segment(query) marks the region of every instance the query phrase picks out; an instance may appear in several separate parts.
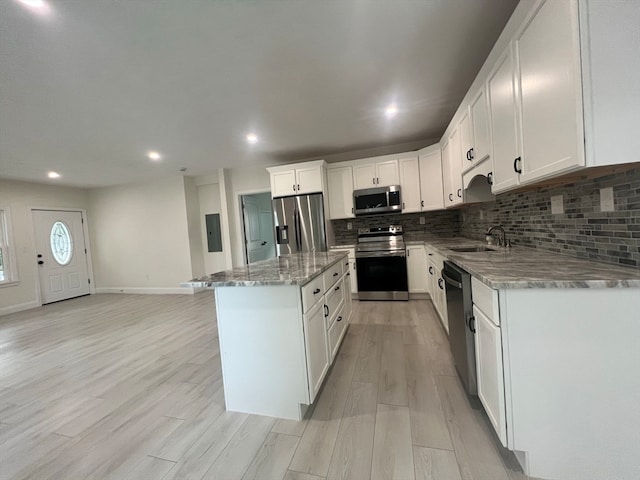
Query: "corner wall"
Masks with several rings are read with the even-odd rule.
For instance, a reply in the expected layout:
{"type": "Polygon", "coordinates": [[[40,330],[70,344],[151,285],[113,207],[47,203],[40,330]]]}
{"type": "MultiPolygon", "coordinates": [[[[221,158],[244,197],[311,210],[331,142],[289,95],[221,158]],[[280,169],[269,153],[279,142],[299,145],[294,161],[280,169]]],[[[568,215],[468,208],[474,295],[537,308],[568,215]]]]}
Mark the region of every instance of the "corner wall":
{"type": "Polygon", "coordinates": [[[93,241],[93,262],[96,288],[97,292],[150,293],[192,293],[192,289],[180,287],[180,283],[193,278],[184,178],[181,175],[150,182],[93,189],[89,192],[90,230],[93,241]]]}
{"type": "MultiPolygon", "coordinates": [[[[79,210],[88,209],[88,193],[87,189],[61,187],[45,184],[41,184],[0,179],[0,207],[8,207],[11,215],[11,227],[16,257],[19,284],[0,287],[0,315],[6,314],[40,306],[39,291],[39,279],[36,264],[36,252],[32,214],[31,208],[66,209],[79,210]]],[[[87,222],[91,225],[91,218],[88,214],[87,222]]]]}

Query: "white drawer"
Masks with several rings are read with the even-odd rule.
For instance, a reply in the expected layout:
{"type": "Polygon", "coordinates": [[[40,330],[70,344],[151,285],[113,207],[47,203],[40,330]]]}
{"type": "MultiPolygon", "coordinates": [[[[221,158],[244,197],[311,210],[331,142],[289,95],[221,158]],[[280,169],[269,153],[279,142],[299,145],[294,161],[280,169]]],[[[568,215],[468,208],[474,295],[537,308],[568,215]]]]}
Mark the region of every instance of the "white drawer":
{"type": "Polygon", "coordinates": [[[340,281],[332,286],[330,290],[326,292],[325,302],[329,312],[325,312],[326,318],[326,327],[328,330],[337,317],[339,312],[342,311],[342,307],[344,303],[344,282],[340,281]]]}
{"type": "Polygon", "coordinates": [[[440,254],[435,248],[426,243],[425,248],[427,255],[427,260],[433,260],[433,261],[438,269],[442,270],[444,261],[446,257],[440,254]]]}
{"type": "Polygon", "coordinates": [[[324,272],[324,291],[328,290],[341,278],[343,271],[343,267],[346,262],[347,264],[347,259],[344,259],[337,262],[324,272]]]}
{"type": "Polygon", "coordinates": [[[330,361],[332,362],[337,352],[345,332],[346,328],[348,324],[348,320],[344,315],[341,308],[335,320],[329,329],[327,333],[328,337],[330,357],[330,361]]]}
{"type": "Polygon", "coordinates": [[[472,277],[472,298],[473,302],[485,315],[491,321],[498,326],[500,325],[500,320],[497,291],[489,287],[474,277],[472,277]]]}
{"type": "Polygon", "coordinates": [[[320,275],[305,285],[301,287],[302,295],[303,312],[307,313],[306,312],[318,302],[318,300],[322,299],[324,294],[324,279],[323,275],[320,275]]]}

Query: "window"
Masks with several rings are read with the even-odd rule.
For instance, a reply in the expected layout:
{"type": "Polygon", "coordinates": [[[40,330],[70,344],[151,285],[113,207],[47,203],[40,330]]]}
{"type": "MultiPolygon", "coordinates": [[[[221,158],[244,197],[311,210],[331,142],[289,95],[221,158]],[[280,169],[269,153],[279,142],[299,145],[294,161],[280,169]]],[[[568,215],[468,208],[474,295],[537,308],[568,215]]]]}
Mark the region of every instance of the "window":
{"type": "Polygon", "coordinates": [[[50,245],[52,254],[56,262],[62,266],[67,265],[70,261],[72,256],[73,250],[72,238],[66,225],[60,221],[56,221],[52,227],[50,234],[50,245]]]}
{"type": "Polygon", "coordinates": [[[0,285],[16,282],[18,280],[15,257],[15,252],[13,251],[12,238],[10,227],[10,216],[7,208],[0,208],[0,285]]]}

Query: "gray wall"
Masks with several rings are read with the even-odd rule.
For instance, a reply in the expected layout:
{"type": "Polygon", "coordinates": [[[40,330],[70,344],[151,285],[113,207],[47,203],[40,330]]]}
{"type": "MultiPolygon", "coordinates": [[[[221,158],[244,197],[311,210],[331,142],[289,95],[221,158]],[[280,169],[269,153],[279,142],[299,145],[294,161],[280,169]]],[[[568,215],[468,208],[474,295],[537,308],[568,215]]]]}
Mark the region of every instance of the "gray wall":
{"type": "Polygon", "coordinates": [[[518,193],[506,193],[497,196],[495,201],[468,207],[461,209],[461,234],[466,237],[484,239],[484,232],[492,225],[501,224],[514,244],[610,263],[640,267],[640,164],[632,170],[615,174],[605,174],[592,180],[584,178],[574,183],[556,187],[518,193]],[[613,187],[615,212],[601,212],[599,188],[613,187]],[[550,196],[563,195],[565,214],[551,214],[550,196]]]}

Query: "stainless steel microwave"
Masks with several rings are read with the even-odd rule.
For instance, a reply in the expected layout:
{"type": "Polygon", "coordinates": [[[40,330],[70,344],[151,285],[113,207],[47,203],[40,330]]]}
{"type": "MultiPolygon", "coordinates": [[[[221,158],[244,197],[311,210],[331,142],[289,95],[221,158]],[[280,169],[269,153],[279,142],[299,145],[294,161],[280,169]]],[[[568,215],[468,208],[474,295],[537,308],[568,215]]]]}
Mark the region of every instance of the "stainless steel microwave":
{"type": "Polygon", "coordinates": [[[371,188],[367,189],[355,190],[353,194],[354,202],[354,211],[356,216],[386,213],[400,213],[402,210],[401,194],[399,185],[391,185],[393,186],[371,188]]]}

